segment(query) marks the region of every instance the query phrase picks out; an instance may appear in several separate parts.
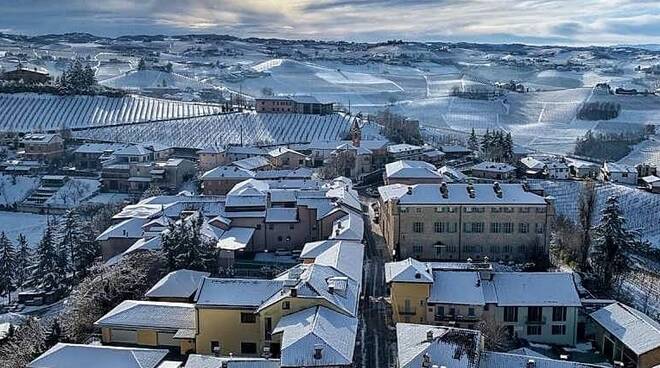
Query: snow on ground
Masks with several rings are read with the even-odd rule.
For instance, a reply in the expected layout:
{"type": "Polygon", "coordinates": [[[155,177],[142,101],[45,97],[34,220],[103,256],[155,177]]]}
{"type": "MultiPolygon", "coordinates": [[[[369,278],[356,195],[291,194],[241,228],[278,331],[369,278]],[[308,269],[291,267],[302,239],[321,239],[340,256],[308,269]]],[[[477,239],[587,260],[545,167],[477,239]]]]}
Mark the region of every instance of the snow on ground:
{"type": "Polygon", "coordinates": [[[219,105],[174,101],[131,95],[119,98],[100,96],[60,96],[45,94],[21,93],[23,94],[0,94],[0,131],[27,132],[38,130],[59,130],[63,128],[77,128],[95,126],[101,126],[191,117],[205,116],[218,113],[222,110],[219,105]]]}
{"type": "Polygon", "coordinates": [[[119,203],[123,203],[131,198],[131,195],[127,193],[98,193],[83,201],[87,203],[111,204],[119,203]]]}
{"type": "Polygon", "coordinates": [[[630,165],[635,165],[641,163],[648,163],[656,166],[660,166],[660,136],[656,135],[634,146],[631,152],[625,157],[617,162],[630,165]]]}
{"type": "MultiPolygon", "coordinates": [[[[352,121],[349,117],[338,114],[325,115],[271,114],[255,113],[234,113],[207,117],[103,128],[74,132],[75,137],[97,140],[139,143],[159,143],[176,147],[193,147],[202,148],[219,144],[240,144],[242,139],[243,144],[261,144],[265,145],[295,143],[304,143],[315,141],[341,140],[345,138],[352,121]]],[[[377,139],[382,138],[379,133],[379,127],[374,124],[363,127],[362,134],[363,139],[377,139]]]]}
{"type": "Polygon", "coordinates": [[[16,240],[19,234],[25,235],[29,243],[32,248],[36,247],[42,237],[47,224],[47,216],[29,213],[13,212],[0,211],[0,232],[5,232],[8,238],[12,240],[16,245],[16,240]]]}
{"type": "Polygon", "coordinates": [[[124,74],[101,81],[99,84],[114,88],[136,90],[144,89],[167,88],[188,89],[197,90],[214,88],[213,86],[203,83],[191,78],[174,73],[169,73],[156,70],[134,70],[124,74]]]}
{"type": "Polygon", "coordinates": [[[65,183],[52,197],[45,202],[45,204],[55,207],[60,207],[71,208],[76,206],[99,190],[101,184],[98,180],[92,179],[72,178],[65,183]]]}
{"type": "MultiPolygon", "coordinates": [[[[593,226],[600,222],[600,212],[604,207],[608,197],[614,195],[618,197],[620,208],[629,228],[639,230],[644,240],[648,240],[655,248],[660,248],[660,195],[651,193],[632,187],[610,183],[597,183],[596,191],[597,195],[595,214],[593,226]]],[[[538,183],[543,187],[546,195],[550,195],[556,199],[555,206],[557,213],[574,221],[578,221],[578,204],[583,183],[579,181],[562,181],[536,180],[532,179],[529,183],[538,183]]]]}
{"type": "Polygon", "coordinates": [[[38,177],[22,176],[15,176],[0,174],[0,205],[6,206],[15,204],[23,200],[35,189],[39,186],[40,181],[38,177]]]}

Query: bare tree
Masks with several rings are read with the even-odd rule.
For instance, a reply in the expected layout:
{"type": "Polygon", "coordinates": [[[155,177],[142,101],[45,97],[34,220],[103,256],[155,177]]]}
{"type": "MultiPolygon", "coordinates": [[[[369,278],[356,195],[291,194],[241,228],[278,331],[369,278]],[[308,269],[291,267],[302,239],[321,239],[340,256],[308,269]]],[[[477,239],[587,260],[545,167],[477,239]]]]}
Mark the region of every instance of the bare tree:
{"type": "Polygon", "coordinates": [[[581,232],[580,237],[581,241],[578,261],[578,266],[582,269],[588,267],[588,259],[591,243],[591,229],[596,201],[596,195],[595,184],[593,180],[587,180],[582,188],[579,201],[579,223],[581,232]]]}
{"type": "Polygon", "coordinates": [[[2,367],[22,368],[27,366],[30,362],[47,349],[46,342],[46,337],[45,329],[37,319],[30,318],[17,328],[14,334],[7,341],[0,345],[0,362],[2,362],[2,367]]]}
{"type": "Polygon", "coordinates": [[[493,351],[508,351],[514,346],[513,338],[507,330],[506,326],[496,320],[492,317],[486,317],[479,323],[478,328],[481,332],[483,336],[486,350],[493,351]]]}
{"type": "Polygon", "coordinates": [[[344,150],[339,152],[330,159],[320,170],[319,175],[324,179],[331,179],[340,176],[345,176],[347,173],[352,172],[355,167],[356,161],[356,152],[348,150],[344,150]]]}

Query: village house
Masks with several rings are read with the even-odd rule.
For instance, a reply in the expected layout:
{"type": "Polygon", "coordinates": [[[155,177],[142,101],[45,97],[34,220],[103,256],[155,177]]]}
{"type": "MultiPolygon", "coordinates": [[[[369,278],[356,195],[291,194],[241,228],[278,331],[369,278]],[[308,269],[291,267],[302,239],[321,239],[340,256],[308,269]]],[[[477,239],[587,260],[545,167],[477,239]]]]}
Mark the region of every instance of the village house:
{"type": "Polygon", "coordinates": [[[490,263],[425,263],[410,259],[386,264],[386,281],[390,289],[393,318],[395,322],[445,325],[473,329],[482,321],[493,321],[502,325],[510,336],[540,343],[574,346],[577,341],[578,311],[581,307],[581,302],[574,283],[572,274],[556,272],[496,272],[490,263]]]}
{"type": "Polygon", "coordinates": [[[234,145],[227,147],[225,152],[227,161],[232,162],[248,158],[267,155],[267,151],[259,147],[251,146],[237,146],[234,145]]]}
{"type": "Polygon", "coordinates": [[[214,147],[208,147],[197,152],[199,170],[205,172],[219,166],[227,164],[229,162],[227,158],[227,153],[224,148],[214,147]]]}
{"type": "Polygon", "coordinates": [[[621,367],[646,368],[651,368],[660,366],[660,324],[645,314],[627,305],[618,302],[607,306],[590,314],[590,319],[593,323],[593,333],[594,345],[606,358],[617,366],[617,362],[622,363],[621,367]]]}
{"type": "Polygon", "coordinates": [[[600,172],[599,177],[600,180],[612,182],[616,183],[629,184],[633,185],[637,183],[638,174],[636,169],[633,167],[628,165],[609,162],[605,161],[603,165],[600,172]]]}
{"type": "Polygon", "coordinates": [[[472,177],[481,178],[499,180],[508,180],[516,178],[516,168],[513,166],[506,163],[501,163],[491,162],[485,161],[487,162],[482,162],[473,166],[471,170],[472,177]]]}
{"type": "Polygon", "coordinates": [[[267,156],[253,156],[255,157],[250,157],[234,161],[229,165],[236,166],[243,169],[248,170],[256,171],[261,170],[268,170],[273,169],[273,165],[267,156]]]}
{"type": "Polygon", "coordinates": [[[528,156],[520,159],[520,162],[523,166],[525,170],[525,176],[532,178],[543,178],[564,180],[569,178],[570,173],[569,166],[561,160],[551,156],[528,156]]]}
{"type": "Polygon", "coordinates": [[[441,145],[440,150],[445,154],[444,158],[448,160],[460,159],[469,156],[474,153],[468,148],[464,146],[456,145],[441,145]]]}
{"type": "Polygon", "coordinates": [[[177,368],[181,366],[180,362],[165,360],[168,354],[168,350],[162,349],[149,349],[130,347],[120,347],[108,346],[58,343],[42,354],[27,365],[27,368],[137,368],[177,368]]]}
{"type": "Polygon", "coordinates": [[[152,301],[167,302],[177,302],[181,303],[192,302],[201,281],[204,277],[209,277],[211,273],[191,270],[181,269],[169,273],[155,284],[150,290],[145,293],[145,297],[152,301]]]}
{"type": "Polygon", "coordinates": [[[270,163],[273,167],[281,169],[295,169],[307,166],[308,158],[306,155],[294,150],[290,149],[286,147],[278,147],[268,152],[270,163]]]}
{"type": "Polygon", "coordinates": [[[19,64],[16,69],[3,73],[0,77],[1,80],[9,81],[22,82],[28,84],[43,84],[49,82],[51,78],[49,74],[48,70],[40,67],[30,67],[19,64]]]}
{"type": "Polygon", "coordinates": [[[77,169],[82,170],[101,170],[103,162],[112,159],[112,154],[116,151],[127,147],[127,144],[105,143],[86,143],[77,148],[73,153],[74,164],[77,169]]]}
{"type": "Polygon", "coordinates": [[[390,158],[390,161],[407,160],[415,160],[422,161],[424,157],[424,153],[426,148],[422,146],[413,145],[409,144],[395,144],[387,146],[387,152],[390,158]]]}
{"type": "Polygon", "coordinates": [[[640,182],[642,186],[642,187],[650,192],[655,193],[660,193],[660,177],[654,176],[656,175],[652,175],[650,176],[641,177],[640,182]]]}
{"type": "Polygon", "coordinates": [[[23,147],[17,153],[20,159],[43,161],[49,162],[59,158],[64,154],[64,140],[59,134],[45,133],[31,133],[25,135],[19,142],[20,147],[23,147]]]}
{"type": "Polygon", "coordinates": [[[333,113],[333,103],[322,103],[312,96],[283,96],[281,97],[263,97],[255,99],[255,104],[256,112],[261,113],[289,113],[306,114],[325,115],[333,113]]]}
{"type": "Polygon", "coordinates": [[[385,185],[396,184],[439,184],[445,181],[443,175],[439,173],[435,166],[429,163],[422,161],[401,160],[385,165],[384,181],[385,185]]]}
{"type": "Polygon", "coordinates": [[[518,184],[442,184],[396,184],[379,187],[380,201],[380,222],[384,238],[392,254],[399,259],[414,257],[419,259],[452,260],[481,259],[487,256],[493,260],[525,262],[540,257],[547,257],[550,237],[548,231],[554,216],[553,207],[546,199],[527,190],[526,186],[518,184]]]}
{"type": "Polygon", "coordinates": [[[577,178],[597,178],[600,173],[600,164],[595,163],[581,160],[573,159],[568,160],[569,171],[571,176],[577,178]]]}

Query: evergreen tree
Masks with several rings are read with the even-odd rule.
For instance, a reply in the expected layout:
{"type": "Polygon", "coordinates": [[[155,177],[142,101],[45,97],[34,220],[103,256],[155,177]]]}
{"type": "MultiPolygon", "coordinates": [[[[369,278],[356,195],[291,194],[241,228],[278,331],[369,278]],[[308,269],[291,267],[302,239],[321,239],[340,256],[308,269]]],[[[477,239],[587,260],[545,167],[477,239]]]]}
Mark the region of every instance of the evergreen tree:
{"type": "Polygon", "coordinates": [[[85,88],[89,88],[97,84],[96,78],[95,76],[95,72],[89,64],[87,65],[86,65],[83,71],[83,79],[85,88]]]}
{"type": "Polygon", "coordinates": [[[146,70],[146,63],[144,59],[145,58],[141,58],[138,63],[138,65],[137,69],[140,70],[146,70]]]}
{"type": "Polygon", "coordinates": [[[479,149],[479,144],[478,139],[475,132],[474,128],[472,128],[469,139],[468,140],[468,148],[474,152],[478,151],[479,149]]]}
{"type": "Polygon", "coordinates": [[[488,129],[487,129],[485,133],[482,137],[481,144],[481,149],[483,153],[484,157],[489,157],[491,148],[492,140],[491,134],[490,133],[488,129]]]}
{"type": "Polygon", "coordinates": [[[163,251],[166,259],[168,270],[172,271],[180,269],[189,269],[201,271],[206,271],[213,270],[215,263],[215,251],[213,245],[202,233],[202,229],[205,224],[203,215],[199,213],[189,217],[170,226],[168,232],[163,235],[162,244],[163,251]]]}
{"type": "Polygon", "coordinates": [[[31,267],[32,263],[32,258],[31,260],[32,252],[26,238],[23,234],[19,234],[17,240],[18,246],[17,246],[16,269],[16,283],[19,288],[26,282],[29,275],[28,271],[31,267]]]}
{"type": "Polygon", "coordinates": [[[633,248],[635,244],[635,234],[626,229],[625,219],[621,214],[618,205],[617,197],[611,195],[607,200],[605,208],[601,212],[601,223],[594,228],[594,232],[591,260],[595,272],[603,289],[608,289],[614,286],[614,284],[629,268],[626,252],[633,248]]]}
{"type": "Polygon", "coordinates": [[[101,250],[100,245],[96,239],[91,221],[84,221],[81,227],[81,233],[83,234],[74,252],[76,257],[73,261],[73,266],[76,273],[77,280],[79,280],[86,276],[89,268],[95,261],[100,254],[101,250]]]}
{"type": "Polygon", "coordinates": [[[8,295],[9,302],[11,302],[11,294],[16,288],[15,276],[16,264],[16,254],[11,242],[7,237],[3,231],[0,235],[0,295],[8,295]]]}
{"type": "Polygon", "coordinates": [[[505,158],[504,156],[505,161],[512,163],[514,161],[514,157],[513,146],[512,136],[510,132],[507,132],[506,136],[504,138],[504,147],[503,147],[505,158]]]}
{"type": "Polygon", "coordinates": [[[36,260],[31,277],[30,284],[46,292],[57,290],[61,287],[62,275],[58,273],[58,255],[55,247],[53,243],[53,229],[51,224],[46,229],[43,237],[36,250],[36,260]]]}
{"type": "Polygon", "coordinates": [[[58,267],[64,276],[73,271],[74,280],[78,271],[85,269],[87,265],[81,263],[79,257],[84,237],[82,229],[83,222],[75,209],[71,209],[66,212],[64,218],[60,221],[59,225],[57,249],[58,255],[58,267]]]}

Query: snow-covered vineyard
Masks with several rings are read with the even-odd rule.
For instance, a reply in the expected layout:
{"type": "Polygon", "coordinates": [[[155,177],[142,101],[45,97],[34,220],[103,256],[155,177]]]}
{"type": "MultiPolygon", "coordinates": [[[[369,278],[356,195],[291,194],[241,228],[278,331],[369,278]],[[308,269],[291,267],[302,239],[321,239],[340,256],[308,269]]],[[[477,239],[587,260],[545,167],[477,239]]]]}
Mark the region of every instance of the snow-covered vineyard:
{"type": "MultiPolygon", "coordinates": [[[[597,183],[596,190],[597,196],[594,220],[595,224],[600,221],[600,212],[609,196],[614,195],[618,197],[620,206],[629,228],[639,230],[644,238],[652,243],[655,247],[660,247],[660,196],[623,185],[608,183],[597,183]]],[[[582,186],[582,182],[572,181],[560,181],[533,180],[529,182],[541,184],[546,194],[555,197],[557,213],[574,221],[578,221],[578,204],[582,186]]]]}
{"type": "MultiPolygon", "coordinates": [[[[175,147],[190,147],[203,148],[211,145],[228,144],[244,144],[266,145],[296,143],[305,143],[313,141],[328,141],[345,139],[352,122],[352,117],[338,114],[322,115],[236,113],[197,118],[155,122],[151,123],[90,129],[73,133],[74,137],[102,141],[112,141],[136,143],[158,143],[175,147]]],[[[362,139],[380,139],[379,126],[367,124],[362,130],[362,139]]]]}
{"type": "Polygon", "coordinates": [[[167,100],[130,95],[118,98],[102,96],[62,96],[28,93],[30,94],[0,94],[0,131],[22,132],[39,131],[53,131],[65,128],[79,128],[173,119],[205,116],[221,113],[221,106],[212,104],[193,103],[167,100]]]}

